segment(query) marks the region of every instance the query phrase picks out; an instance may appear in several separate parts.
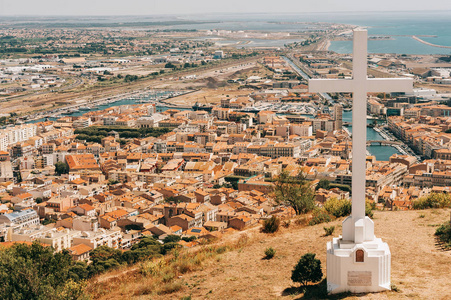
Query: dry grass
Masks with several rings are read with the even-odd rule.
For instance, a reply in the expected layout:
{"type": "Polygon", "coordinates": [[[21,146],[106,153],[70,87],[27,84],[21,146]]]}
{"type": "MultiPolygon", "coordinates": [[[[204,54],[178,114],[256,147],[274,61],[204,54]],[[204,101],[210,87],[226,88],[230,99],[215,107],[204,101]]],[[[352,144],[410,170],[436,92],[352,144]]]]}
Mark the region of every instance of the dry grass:
{"type": "MultiPolygon", "coordinates": [[[[124,277],[112,278],[98,286],[107,291],[102,295],[94,294],[96,299],[118,299],[125,296],[137,299],[160,299],[180,299],[189,295],[194,299],[303,299],[303,295],[294,287],[290,279],[292,269],[302,255],[308,252],[316,253],[322,264],[324,275],[326,271],[326,243],[332,237],[324,237],[324,224],[305,226],[301,220],[293,223],[287,228],[281,228],[278,233],[269,235],[261,233],[255,228],[248,231],[244,237],[239,238],[241,233],[227,237],[222,245],[205,246],[198,252],[191,251],[181,252],[176,260],[173,255],[165,258],[159,267],[151,267],[144,265],[140,269],[124,277]],[[277,251],[277,255],[271,260],[264,259],[264,250],[269,247],[277,251]],[[165,277],[172,277],[164,283],[165,277]]],[[[392,282],[398,291],[354,296],[350,295],[340,295],[338,299],[451,299],[451,291],[449,284],[451,277],[451,251],[442,251],[436,244],[434,233],[438,225],[449,219],[449,210],[426,210],[424,211],[390,212],[375,212],[375,233],[389,244],[392,254],[392,282]]],[[[341,234],[341,219],[330,223],[325,226],[336,226],[334,236],[341,234]]]]}
{"type": "Polygon", "coordinates": [[[161,258],[142,262],[130,268],[120,269],[101,275],[91,281],[88,287],[87,292],[95,299],[120,299],[125,296],[139,299],[144,296],[149,295],[153,297],[172,294],[181,290],[185,290],[187,285],[182,275],[200,270],[212,264],[220,261],[219,255],[231,250],[240,249],[250,241],[246,235],[242,235],[235,242],[223,243],[218,243],[214,245],[205,245],[195,249],[174,249],[171,254],[161,258]]]}

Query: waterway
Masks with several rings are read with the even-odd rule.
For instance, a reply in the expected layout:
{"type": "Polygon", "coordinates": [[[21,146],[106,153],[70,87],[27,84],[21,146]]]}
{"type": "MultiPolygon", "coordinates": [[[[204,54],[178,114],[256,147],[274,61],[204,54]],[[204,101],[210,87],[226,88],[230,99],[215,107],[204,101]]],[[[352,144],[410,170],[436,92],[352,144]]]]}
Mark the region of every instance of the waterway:
{"type": "MultiPolygon", "coordinates": [[[[384,161],[388,161],[390,156],[396,153],[401,154],[396,148],[389,146],[372,145],[367,147],[368,151],[372,154],[375,155],[377,160],[384,161]]],[[[95,107],[90,111],[97,111],[106,109],[112,107],[123,105],[143,104],[139,102],[147,98],[140,99],[130,98],[125,98],[115,102],[102,104],[95,107]]],[[[383,140],[383,137],[372,128],[367,128],[367,140],[383,140]]],[[[352,111],[343,111],[343,122],[352,122],[352,111]]],[[[174,108],[163,105],[157,105],[157,112],[161,112],[174,108]]],[[[79,111],[63,116],[69,116],[73,117],[80,116],[88,112],[89,111],[79,111]]],[[[42,119],[34,120],[27,123],[35,123],[45,121],[43,117],[42,119]]],[[[349,131],[352,132],[352,125],[348,125],[350,126],[346,126],[349,131]]],[[[176,108],[179,110],[191,110],[188,108],[176,108]]],[[[48,118],[52,121],[56,120],[56,118],[48,118]]],[[[368,124],[374,121],[372,120],[367,120],[368,124]]]]}
{"type": "MultiPolygon", "coordinates": [[[[124,105],[129,105],[144,104],[140,101],[145,100],[154,100],[150,96],[148,98],[144,97],[141,99],[137,99],[132,97],[128,98],[125,98],[115,102],[101,104],[96,106],[90,110],[82,110],[69,114],[65,114],[61,116],[65,116],[74,117],[81,116],[86,113],[92,111],[98,111],[106,109],[112,107],[124,105]]],[[[189,110],[189,108],[175,108],[157,104],[156,107],[157,112],[162,112],[171,109],[185,110],[189,110]]],[[[28,123],[33,123],[42,122],[46,120],[46,118],[42,118],[27,122],[28,123]]],[[[164,94],[168,94],[171,92],[161,92],[161,94],[157,93],[157,96],[164,96],[164,94]]],[[[54,122],[57,118],[52,117],[47,119],[54,122]]]]}
{"type": "MultiPolygon", "coordinates": [[[[367,147],[367,150],[373,155],[375,155],[378,161],[388,161],[390,156],[396,153],[401,154],[396,148],[389,146],[372,145],[367,147]]],[[[367,140],[383,140],[384,138],[377,132],[372,128],[367,127],[367,140]]],[[[343,122],[352,122],[352,111],[343,111],[343,122]]],[[[345,127],[352,133],[352,125],[350,125],[345,127]]],[[[374,120],[367,120],[367,123],[372,123],[374,120]]]]}

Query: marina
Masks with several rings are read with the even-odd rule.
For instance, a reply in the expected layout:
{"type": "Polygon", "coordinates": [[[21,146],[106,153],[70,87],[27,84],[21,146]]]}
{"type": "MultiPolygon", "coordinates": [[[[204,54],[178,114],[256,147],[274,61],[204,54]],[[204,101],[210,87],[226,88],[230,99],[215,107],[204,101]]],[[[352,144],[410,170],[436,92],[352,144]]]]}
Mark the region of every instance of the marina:
{"type": "Polygon", "coordinates": [[[188,109],[184,107],[174,107],[161,101],[188,93],[192,91],[139,91],[128,94],[123,94],[112,97],[101,99],[87,103],[83,103],[60,108],[45,112],[41,112],[30,116],[25,120],[25,123],[35,123],[47,120],[53,121],[63,116],[75,117],[80,116],[89,111],[97,111],[106,109],[111,107],[123,105],[131,105],[147,103],[152,103],[156,105],[157,111],[164,111],[170,108],[176,108],[182,110],[188,109]]]}

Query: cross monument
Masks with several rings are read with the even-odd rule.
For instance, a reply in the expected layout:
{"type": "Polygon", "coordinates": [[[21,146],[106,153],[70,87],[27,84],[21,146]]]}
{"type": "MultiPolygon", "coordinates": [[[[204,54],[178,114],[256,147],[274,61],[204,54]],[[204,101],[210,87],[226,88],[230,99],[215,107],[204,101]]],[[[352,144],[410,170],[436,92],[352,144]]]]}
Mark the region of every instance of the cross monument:
{"type": "Polygon", "coordinates": [[[366,152],[367,108],[367,92],[411,92],[413,88],[413,80],[409,78],[367,78],[367,30],[358,28],[353,31],[353,74],[352,79],[309,79],[309,92],[351,92],[353,96],[352,119],[353,132],[352,137],[352,211],[350,216],[343,221],[343,235],[327,243],[327,288],[330,293],[337,293],[349,291],[354,293],[375,292],[386,290],[390,290],[390,275],[391,255],[388,245],[379,238],[374,237],[374,222],[365,215],[366,152]]]}

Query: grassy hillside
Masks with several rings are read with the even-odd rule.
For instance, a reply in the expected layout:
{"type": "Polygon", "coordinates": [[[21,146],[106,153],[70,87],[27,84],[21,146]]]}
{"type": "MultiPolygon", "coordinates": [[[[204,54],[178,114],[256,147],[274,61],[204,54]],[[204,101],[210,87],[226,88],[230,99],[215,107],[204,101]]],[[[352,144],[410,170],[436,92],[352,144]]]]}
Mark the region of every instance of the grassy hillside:
{"type": "MultiPolygon", "coordinates": [[[[303,299],[320,295],[325,282],[308,290],[305,296],[290,279],[292,269],[302,255],[308,252],[316,253],[322,264],[324,274],[326,274],[326,242],[332,239],[324,236],[323,224],[312,226],[304,226],[291,222],[290,228],[283,228],[275,234],[263,234],[256,228],[226,236],[220,245],[209,245],[200,250],[182,251],[174,257],[166,257],[162,262],[148,262],[128,269],[124,269],[105,274],[89,282],[89,290],[94,299],[120,299],[126,297],[130,299],[191,299],[242,299],[303,299]],[[276,256],[270,260],[264,259],[264,250],[270,246],[276,250],[276,256]]],[[[438,225],[449,220],[449,210],[427,210],[423,211],[391,212],[375,212],[375,233],[390,245],[392,256],[392,281],[397,291],[355,296],[351,295],[339,295],[336,299],[451,299],[451,251],[444,251],[436,243],[434,233],[438,225]]],[[[336,225],[334,236],[341,234],[341,219],[325,225],[336,225]]]]}

